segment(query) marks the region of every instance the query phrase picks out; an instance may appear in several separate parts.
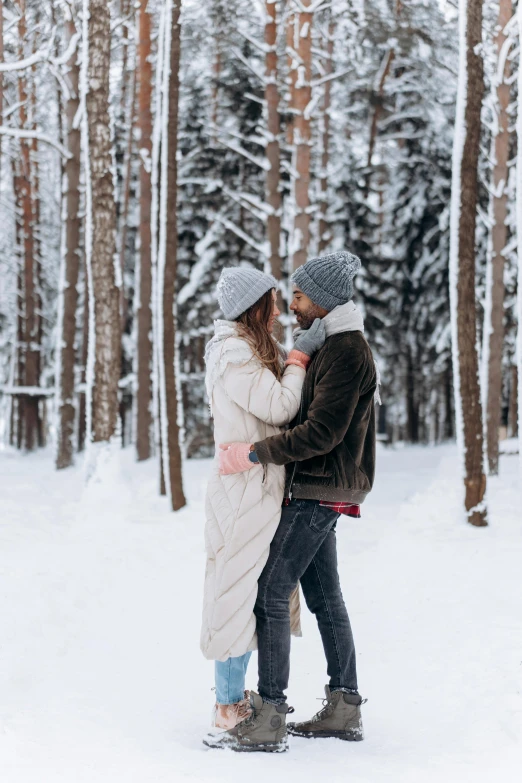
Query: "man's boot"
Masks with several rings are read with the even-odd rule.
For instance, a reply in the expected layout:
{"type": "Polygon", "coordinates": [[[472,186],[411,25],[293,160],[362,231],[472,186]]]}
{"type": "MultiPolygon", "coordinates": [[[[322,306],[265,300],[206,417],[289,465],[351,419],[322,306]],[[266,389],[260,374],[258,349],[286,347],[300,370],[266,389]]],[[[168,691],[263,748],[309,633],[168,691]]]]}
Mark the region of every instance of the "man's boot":
{"type": "Polygon", "coordinates": [[[229,730],[218,734],[209,734],[203,739],[203,743],[210,748],[228,748],[237,752],[285,752],[288,748],[288,738],[286,726],[286,714],[294,711],[286,703],[275,705],[264,701],[257,693],[250,691],[250,701],[252,712],[250,716],[229,730]]]}
{"type": "Polygon", "coordinates": [[[361,712],[361,704],[364,703],[360,695],[340,690],[331,692],[329,686],[325,686],[326,697],[323,702],[324,706],[317,714],[308,721],[288,724],[288,733],[295,736],[310,738],[322,738],[333,737],[349,741],[360,741],[364,739],[361,712]]]}

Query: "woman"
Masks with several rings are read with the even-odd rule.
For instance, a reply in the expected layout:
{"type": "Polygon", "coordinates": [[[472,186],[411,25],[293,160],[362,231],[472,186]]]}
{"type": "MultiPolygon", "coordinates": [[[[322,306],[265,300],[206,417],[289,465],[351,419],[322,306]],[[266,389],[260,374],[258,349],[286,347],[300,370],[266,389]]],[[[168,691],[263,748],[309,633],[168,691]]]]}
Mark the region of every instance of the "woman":
{"type": "MultiPolygon", "coordinates": [[[[216,457],[207,489],[205,538],[207,555],[201,647],[206,658],[215,660],[216,698],[214,726],[228,730],[249,715],[249,704],[245,692],[245,673],[252,650],[256,648],[256,623],[253,611],[257,593],[257,582],[268,557],[270,544],[279,522],[284,491],[285,471],[281,465],[256,466],[248,471],[234,475],[220,475],[216,457]]],[[[308,331],[300,335],[285,362],[284,352],[272,335],[276,318],[280,314],[276,301],[277,280],[256,270],[236,267],[223,269],[217,288],[218,301],[226,320],[215,321],[215,334],[206,348],[206,386],[214,422],[215,445],[231,442],[252,443],[278,433],[297,415],[307,365],[312,354],[325,342],[323,323],[318,319],[308,331]]],[[[293,632],[299,633],[298,603],[293,612],[293,632]]],[[[248,460],[248,445],[242,453],[231,455],[231,459],[248,460]]]]}

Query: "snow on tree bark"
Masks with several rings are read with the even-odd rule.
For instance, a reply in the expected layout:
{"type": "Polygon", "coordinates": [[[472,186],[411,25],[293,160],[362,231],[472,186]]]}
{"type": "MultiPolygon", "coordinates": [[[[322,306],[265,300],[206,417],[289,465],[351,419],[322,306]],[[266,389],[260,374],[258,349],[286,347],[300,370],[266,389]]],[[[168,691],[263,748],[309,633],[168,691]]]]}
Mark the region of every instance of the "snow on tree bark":
{"type": "Polygon", "coordinates": [[[487,447],[488,466],[490,475],[498,475],[499,459],[499,430],[501,419],[502,385],[502,364],[504,340],[504,269],[505,263],[504,252],[507,242],[507,192],[509,145],[510,138],[508,109],[510,98],[510,88],[509,83],[510,65],[507,55],[511,41],[505,34],[505,28],[512,16],[512,0],[499,0],[499,9],[495,42],[497,57],[494,109],[495,113],[492,141],[492,156],[493,165],[490,202],[490,213],[492,224],[486,274],[486,300],[484,324],[482,389],[487,447]]]}
{"type": "Polygon", "coordinates": [[[117,433],[118,415],[118,384],[121,360],[119,306],[119,290],[116,284],[115,263],[116,246],[115,239],[116,216],[113,183],[109,108],[110,34],[110,7],[102,0],[83,0],[83,20],[84,42],[82,66],[81,91],[83,103],[83,150],[86,173],[86,224],[85,231],[86,261],[89,283],[89,337],[86,388],[87,428],[88,448],[111,441],[117,433]]]}
{"type": "MultiPolygon", "coordinates": [[[[80,235],[81,219],[79,215],[81,131],[74,123],[79,105],[79,72],[77,51],[74,51],[68,63],[66,79],[69,92],[65,108],[67,127],[67,147],[72,156],[65,162],[64,183],[64,218],[63,241],[59,296],[61,316],[58,323],[57,370],[56,378],[57,394],[57,443],[56,466],[59,470],[73,464],[74,457],[75,405],[75,360],[76,314],[78,299],[78,284],[80,253],[80,235]]],[[[69,42],[76,33],[75,22],[71,19],[66,22],[67,37],[69,42]]]]}
{"type": "Polygon", "coordinates": [[[481,110],[484,91],[483,62],[479,48],[482,38],[482,0],[459,0],[459,67],[452,182],[450,263],[450,285],[453,363],[458,447],[464,463],[465,505],[468,521],[473,525],[482,526],[487,524],[487,510],[485,498],[486,480],[483,465],[483,422],[478,367],[475,288],[475,239],[478,186],[478,164],[481,124],[481,110]]]}
{"type": "Polygon", "coordinates": [[[312,0],[293,0],[293,17],[290,22],[293,35],[291,46],[294,53],[291,77],[292,82],[291,97],[291,112],[294,117],[292,133],[293,155],[292,168],[294,173],[292,187],[294,220],[291,240],[292,266],[294,270],[306,262],[309,244],[310,226],[310,201],[309,190],[310,182],[311,136],[310,117],[307,110],[311,103],[312,94],[311,81],[311,69],[312,23],[313,19],[312,0]]]}
{"type": "MultiPolygon", "coordinates": [[[[520,470],[522,475],[522,155],[517,155],[516,184],[517,245],[518,265],[517,292],[517,340],[516,355],[517,375],[518,421],[519,454],[520,470]]],[[[522,134],[522,112],[520,108],[520,96],[522,96],[522,68],[519,64],[518,77],[518,89],[519,103],[517,117],[517,137],[520,149],[522,134]]],[[[522,4],[518,3],[517,14],[519,41],[522,41],[522,4]]]]}
{"type": "Polygon", "coordinates": [[[181,421],[179,399],[179,389],[176,377],[177,362],[176,329],[177,215],[177,167],[180,45],[180,0],[171,6],[171,0],[166,0],[163,81],[161,161],[160,228],[158,262],[159,354],[159,379],[162,463],[166,490],[173,510],[178,510],[186,504],[182,482],[182,464],[180,442],[181,421]]]}
{"type": "MultiPolygon", "coordinates": [[[[19,182],[21,193],[22,221],[23,275],[23,311],[24,386],[34,387],[39,385],[39,352],[36,304],[36,266],[34,237],[35,221],[33,190],[32,157],[31,152],[32,145],[30,139],[20,139],[21,167],[19,182]]],[[[37,397],[29,396],[23,400],[23,446],[29,451],[35,449],[38,442],[39,416],[39,405],[37,397]]],[[[25,73],[19,76],[19,119],[21,128],[27,128],[29,99],[25,73]]],[[[19,53],[23,57],[23,47],[27,32],[25,0],[21,0],[19,24],[19,53]]]]}
{"type": "Polygon", "coordinates": [[[139,295],[136,309],[137,333],[136,357],[137,363],[137,391],[136,402],[137,412],[136,446],[138,460],[148,459],[151,453],[152,405],[151,371],[152,355],[152,318],[151,305],[152,283],[151,256],[151,177],[152,125],[151,102],[152,69],[151,56],[151,26],[148,0],[141,0],[139,15],[138,67],[139,79],[138,108],[138,119],[140,155],[140,207],[139,230],[140,239],[139,282],[139,295]]]}
{"type": "Polygon", "coordinates": [[[265,61],[265,96],[267,111],[267,119],[268,141],[266,148],[266,155],[270,166],[266,174],[266,200],[271,208],[267,218],[267,233],[270,250],[270,266],[273,276],[278,280],[282,280],[283,272],[280,250],[281,234],[281,205],[282,201],[279,187],[280,177],[280,146],[279,137],[280,133],[278,71],[277,38],[277,26],[278,0],[266,0],[265,43],[267,47],[265,61]]]}
{"type": "MultiPolygon", "coordinates": [[[[322,111],[322,119],[321,138],[322,142],[321,159],[321,170],[319,186],[320,190],[319,203],[318,253],[324,252],[330,243],[332,238],[327,218],[328,198],[328,167],[329,161],[330,127],[331,89],[332,84],[331,80],[327,80],[324,85],[324,91],[322,111]]],[[[325,76],[330,76],[333,72],[334,41],[335,35],[335,23],[329,8],[329,16],[326,51],[327,57],[325,69],[325,76]]]]}

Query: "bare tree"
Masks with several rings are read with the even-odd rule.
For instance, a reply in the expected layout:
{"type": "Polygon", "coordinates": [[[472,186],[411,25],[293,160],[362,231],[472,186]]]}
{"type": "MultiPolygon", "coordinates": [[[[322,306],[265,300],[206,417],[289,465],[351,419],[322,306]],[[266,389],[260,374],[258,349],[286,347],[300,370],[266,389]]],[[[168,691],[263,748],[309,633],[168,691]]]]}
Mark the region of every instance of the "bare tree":
{"type": "Polygon", "coordinates": [[[282,280],[282,261],[280,251],[281,229],[281,194],[279,189],[280,177],[280,145],[279,138],[280,130],[277,43],[277,26],[278,0],[266,0],[266,13],[265,36],[266,51],[265,66],[265,96],[267,111],[267,119],[268,141],[266,148],[267,159],[270,165],[266,175],[266,200],[271,208],[267,221],[267,232],[270,249],[270,264],[272,273],[277,280],[282,280]]]}
{"type": "Polygon", "coordinates": [[[510,139],[508,109],[510,97],[510,87],[508,81],[510,66],[507,53],[511,40],[506,37],[505,28],[512,16],[512,0],[500,0],[495,41],[497,52],[496,83],[494,87],[496,95],[495,107],[497,115],[495,119],[492,143],[492,156],[493,162],[490,208],[492,223],[486,281],[487,292],[484,325],[484,350],[483,393],[486,422],[487,449],[489,473],[494,476],[498,473],[499,459],[499,429],[501,417],[503,343],[504,339],[504,273],[505,259],[503,254],[507,243],[507,228],[506,223],[508,203],[507,189],[509,146],[510,139]]]}
{"type": "Polygon", "coordinates": [[[137,417],[136,447],[138,460],[148,459],[151,453],[152,401],[151,374],[152,352],[152,342],[151,338],[152,326],[151,299],[152,273],[151,268],[151,175],[150,168],[152,144],[151,140],[152,126],[151,103],[152,70],[151,57],[151,30],[148,0],[141,0],[139,15],[138,66],[139,80],[139,106],[138,123],[140,143],[140,221],[139,297],[136,313],[137,325],[137,395],[136,399],[137,417]]]}
{"type": "MultiPolygon", "coordinates": [[[[81,133],[75,122],[79,104],[79,71],[77,50],[75,50],[67,64],[66,80],[68,88],[68,95],[65,108],[67,128],[67,147],[71,155],[65,163],[65,195],[64,200],[65,218],[64,242],[59,296],[61,300],[59,326],[61,332],[58,347],[59,362],[56,382],[58,397],[58,421],[56,467],[60,469],[72,465],[74,457],[75,395],[75,359],[76,313],[78,301],[78,286],[81,220],[79,214],[81,133]]],[[[70,18],[65,23],[68,44],[76,33],[74,19],[70,18]]]]}
{"type": "Polygon", "coordinates": [[[110,9],[105,0],[83,0],[83,37],[84,43],[81,84],[84,113],[82,130],[86,175],[86,263],[89,281],[89,304],[90,336],[88,350],[86,414],[88,423],[87,436],[92,443],[109,442],[117,432],[118,412],[118,386],[121,359],[120,342],[119,291],[115,275],[115,235],[116,217],[113,184],[109,108],[110,47],[111,42],[110,9]]]}
{"type": "Polygon", "coordinates": [[[464,463],[465,506],[469,523],[482,527],[487,524],[487,512],[485,500],[486,479],[483,466],[483,431],[482,410],[478,371],[475,287],[475,237],[478,188],[478,164],[481,124],[480,120],[484,89],[483,64],[479,48],[482,38],[482,0],[460,0],[460,61],[454,150],[451,218],[450,283],[455,401],[459,449],[464,463]]]}
{"type": "MultiPolygon", "coordinates": [[[[36,271],[34,236],[35,221],[33,187],[32,156],[32,141],[28,139],[20,139],[21,167],[19,182],[22,217],[22,229],[21,233],[24,270],[23,275],[23,306],[24,310],[23,329],[24,372],[24,384],[26,391],[23,407],[24,431],[23,444],[28,451],[36,448],[39,428],[39,402],[35,391],[39,384],[39,351],[36,306],[36,287],[35,283],[36,271]]],[[[26,73],[19,75],[19,120],[21,129],[28,128],[28,114],[29,98],[27,86],[26,73]]],[[[24,44],[27,33],[26,4],[25,0],[20,0],[19,36],[19,48],[20,60],[24,55],[24,44]]]]}
{"type": "Polygon", "coordinates": [[[292,264],[294,269],[306,263],[310,229],[309,195],[311,148],[310,110],[312,93],[311,82],[311,65],[312,23],[313,19],[312,0],[292,0],[289,21],[289,54],[291,61],[291,100],[290,111],[293,116],[292,142],[293,146],[293,202],[294,218],[291,242],[292,264]]]}
{"type": "MultiPolygon", "coordinates": [[[[324,91],[322,111],[322,124],[321,135],[322,141],[320,187],[319,210],[318,250],[320,254],[328,247],[331,240],[330,229],[327,218],[328,196],[328,175],[330,131],[331,80],[329,78],[324,85],[324,91]]],[[[334,37],[335,33],[335,22],[329,8],[328,13],[329,17],[328,22],[326,49],[327,59],[325,69],[325,77],[330,76],[333,72],[334,37]]]]}
{"type": "Polygon", "coordinates": [[[168,132],[163,136],[167,149],[167,199],[166,254],[164,264],[162,313],[163,317],[163,365],[165,398],[163,407],[166,413],[166,421],[163,433],[166,429],[166,446],[163,450],[164,458],[164,472],[173,510],[178,510],[186,504],[183,490],[181,452],[179,442],[179,392],[176,377],[176,309],[177,233],[177,167],[180,51],[180,20],[181,0],[177,0],[172,9],[171,29],[166,31],[166,36],[171,35],[170,47],[166,47],[166,62],[170,71],[168,82],[168,132]]]}

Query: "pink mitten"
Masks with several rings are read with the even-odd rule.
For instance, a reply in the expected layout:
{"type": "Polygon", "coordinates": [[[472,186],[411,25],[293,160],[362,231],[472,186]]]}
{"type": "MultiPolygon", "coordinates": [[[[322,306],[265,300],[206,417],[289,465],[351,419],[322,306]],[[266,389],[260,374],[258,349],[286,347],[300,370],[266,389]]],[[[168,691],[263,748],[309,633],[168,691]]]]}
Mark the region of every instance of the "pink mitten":
{"type": "Polygon", "coordinates": [[[233,474],[246,471],[254,467],[254,463],[249,458],[250,448],[250,444],[236,442],[229,444],[220,444],[219,461],[219,470],[220,474],[225,475],[233,474]]]}
{"type": "Polygon", "coordinates": [[[295,349],[291,350],[285,363],[287,366],[292,364],[300,367],[305,370],[306,370],[311,360],[310,356],[298,350],[295,349]]]}

